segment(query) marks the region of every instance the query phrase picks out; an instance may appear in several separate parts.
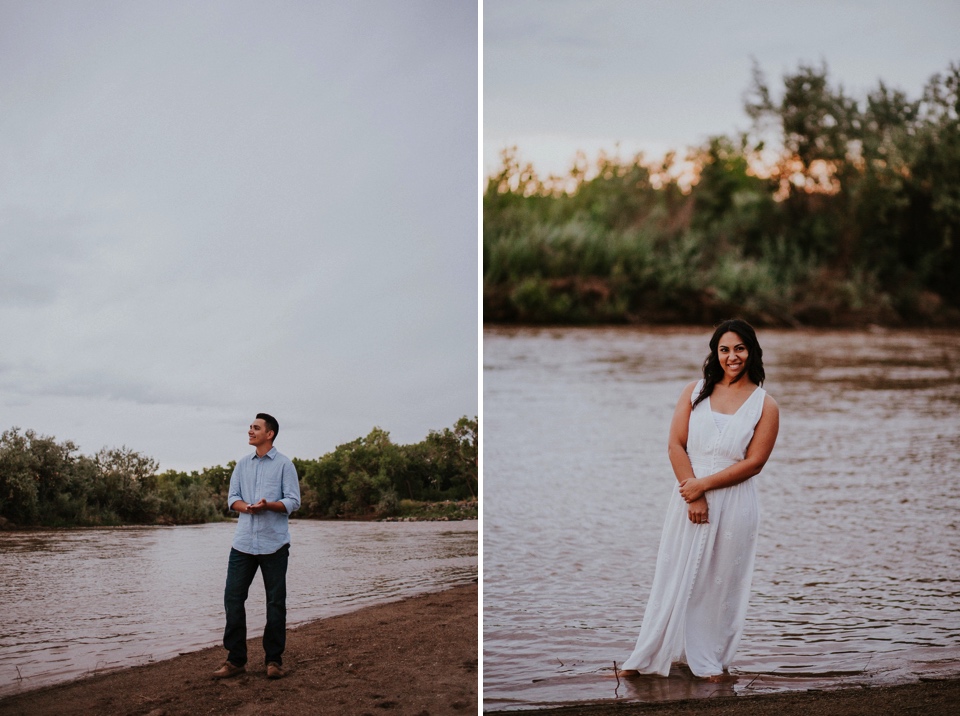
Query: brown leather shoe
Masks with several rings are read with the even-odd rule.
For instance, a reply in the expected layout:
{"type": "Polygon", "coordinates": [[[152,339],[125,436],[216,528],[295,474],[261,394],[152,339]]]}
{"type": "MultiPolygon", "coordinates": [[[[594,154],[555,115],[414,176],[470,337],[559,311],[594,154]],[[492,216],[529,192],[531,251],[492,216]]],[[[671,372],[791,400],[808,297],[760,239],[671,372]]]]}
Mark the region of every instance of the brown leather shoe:
{"type": "Polygon", "coordinates": [[[274,662],[269,662],[267,665],[266,674],[268,679],[277,679],[285,677],[285,672],[281,669],[280,665],[274,662]]]}
{"type": "Polygon", "coordinates": [[[213,674],[213,678],[220,679],[229,678],[245,672],[245,666],[238,666],[226,660],[213,674]]]}

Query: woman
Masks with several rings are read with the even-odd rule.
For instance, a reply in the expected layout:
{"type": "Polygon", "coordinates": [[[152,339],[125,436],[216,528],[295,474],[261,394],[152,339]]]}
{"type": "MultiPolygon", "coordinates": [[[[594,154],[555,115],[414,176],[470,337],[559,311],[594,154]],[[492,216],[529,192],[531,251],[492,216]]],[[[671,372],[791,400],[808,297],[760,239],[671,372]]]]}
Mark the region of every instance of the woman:
{"type": "Polygon", "coordinates": [[[682,392],[671,423],[668,454],[679,485],[670,502],[661,539],[655,575],[635,650],[623,664],[621,674],[652,673],[668,676],[672,662],[686,663],[695,676],[723,681],[736,650],[743,629],[752,576],[759,517],[755,487],[751,478],[759,473],[770,456],[778,434],[779,414],[777,403],[760,387],[764,380],[762,352],[753,327],[738,318],[719,324],[710,341],[710,352],[703,366],[704,379],[688,384],[682,392]]]}

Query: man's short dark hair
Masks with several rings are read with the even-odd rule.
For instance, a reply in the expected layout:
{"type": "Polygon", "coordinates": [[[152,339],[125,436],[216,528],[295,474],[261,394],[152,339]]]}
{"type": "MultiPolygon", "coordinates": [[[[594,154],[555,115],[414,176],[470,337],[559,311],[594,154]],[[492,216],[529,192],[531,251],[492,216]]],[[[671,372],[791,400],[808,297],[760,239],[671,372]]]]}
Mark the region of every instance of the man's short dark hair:
{"type": "Polygon", "coordinates": [[[264,421],[266,429],[269,431],[273,431],[274,435],[273,441],[275,440],[279,432],[279,425],[277,420],[272,416],[266,413],[258,413],[255,419],[261,419],[264,421]]]}

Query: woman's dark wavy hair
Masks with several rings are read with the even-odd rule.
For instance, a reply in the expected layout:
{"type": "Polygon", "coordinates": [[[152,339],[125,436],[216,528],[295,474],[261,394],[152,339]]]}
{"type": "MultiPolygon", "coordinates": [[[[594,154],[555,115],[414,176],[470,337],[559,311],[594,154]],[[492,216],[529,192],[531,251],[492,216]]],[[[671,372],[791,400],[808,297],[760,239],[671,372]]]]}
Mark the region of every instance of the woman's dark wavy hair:
{"type": "Polygon", "coordinates": [[[715,385],[723,378],[724,374],[718,355],[718,347],[720,338],[727,332],[732,332],[738,335],[747,347],[748,355],[745,368],[733,382],[737,381],[746,374],[751,381],[760,386],[764,382],[765,376],[762,360],[762,350],[752,326],[742,319],[730,319],[724,321],[717,326],[709,343],[710,351],[703,365],[704,382],[701,391],[692,405],[693,408],[712,394],[715,385]]]}

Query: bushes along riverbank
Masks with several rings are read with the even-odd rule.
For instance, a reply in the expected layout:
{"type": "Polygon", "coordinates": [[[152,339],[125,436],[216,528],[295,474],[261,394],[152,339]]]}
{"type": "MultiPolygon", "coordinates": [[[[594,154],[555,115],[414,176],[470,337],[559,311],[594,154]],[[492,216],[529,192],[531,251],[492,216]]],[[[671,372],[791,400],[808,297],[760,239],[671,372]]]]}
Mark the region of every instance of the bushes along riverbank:
{"type": "MultiPolygon", "coordinates": [[[[92,456],[80,455],[74,443],[13,428],[0,435],[0,528],[41,527],[108,526],[130,524],[193,524],[225,519],[229,514],[226,502],[234,462],[187,473],[169,470],[159,474],[155,460],[127,448],[104,449],[92,456]]],[[[464,519],[477,517],[477,420],[463,417],[451,428],[430,432],[422,442],[406,445],[393,444],[387,432],[379,428],[316,459],[293,459],[300,478],[302,503],[297,518],[374,518],[398,517],[464,519]]]]}
{"type": "Polygon", "coordinates": [[[826,67],[803,67],[783,78],[783,90],[777,99],[757,69],[745,105],[753,129],[739,137],[715,136],[685,158],[671,155],[655,165],[639,155],[628,161],[602,154],[592,166],[579,154],[567,176],[540,178],[532,165],[520,163],[517,148],[505,150],[501,170],[489,178],[483,198],[484,321],[498,323],[712,323],[736,314],[762,325],[960,325],[960,63],[931,78],[919,99],[911,99],[883,84],[859,100],[830,83],[826,67]]]}

